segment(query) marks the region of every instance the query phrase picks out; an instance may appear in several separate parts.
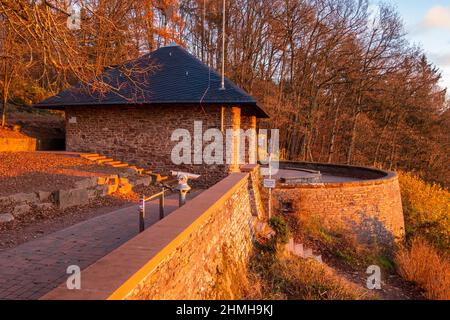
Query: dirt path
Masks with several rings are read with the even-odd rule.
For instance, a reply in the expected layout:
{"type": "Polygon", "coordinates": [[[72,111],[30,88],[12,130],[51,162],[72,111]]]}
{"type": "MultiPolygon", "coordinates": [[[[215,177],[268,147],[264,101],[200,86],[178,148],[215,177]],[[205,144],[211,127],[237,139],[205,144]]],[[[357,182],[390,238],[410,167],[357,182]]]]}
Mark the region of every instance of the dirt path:
{"type": "MultiPolygon", "coordinates": [[[[403,279],[395,273],[382,270],[381,279],[381,289],[373,291],[383,300],[423,300],[425,299],[421,291],[417,287],[403,279]]],[[[366,269],[362,268],[355,269],[335,259],[326,259],[325,257],[324,262],[335,270],[340,275],[344,277],[348,280],[365,289],[367,288],[367,280],[370,275],[366,273],[366,269]]]]}

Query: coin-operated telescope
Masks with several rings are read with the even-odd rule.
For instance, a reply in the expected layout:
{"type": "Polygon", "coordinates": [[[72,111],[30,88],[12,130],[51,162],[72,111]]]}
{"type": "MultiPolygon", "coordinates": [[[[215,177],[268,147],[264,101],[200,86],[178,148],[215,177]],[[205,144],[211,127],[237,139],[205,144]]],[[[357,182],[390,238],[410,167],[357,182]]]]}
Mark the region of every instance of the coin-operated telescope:
{"type": "Polygon", "coordinates": [[[191,188],[188,184],[189,179],[195,180],[201,177],[199,175],[183,172],[171,171],[172,176],[177,176],[178,183],[177,187],[174,189],[179,191],[179,207],[183,206],[186,202],[186,198],[187,194],[191,189],[191,188]]]}

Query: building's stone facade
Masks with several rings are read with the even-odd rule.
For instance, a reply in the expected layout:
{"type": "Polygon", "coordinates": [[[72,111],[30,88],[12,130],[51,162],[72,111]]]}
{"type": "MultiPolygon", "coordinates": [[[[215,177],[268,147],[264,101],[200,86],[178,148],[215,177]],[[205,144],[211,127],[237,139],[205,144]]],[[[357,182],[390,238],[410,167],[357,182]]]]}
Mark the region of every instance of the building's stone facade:
{"type": "Polygon", "coordinates": [[[241,115],[241,128],[246,134],[244,144],[240,146],[240,153],[243,155],[242,160],[247,164],[253,164],[257,163],[257,120],[256,116],[241,115]]]}
{"type": "MultiPolygon", "coordinates": [[[[200,185],[210,186],[218,182],[230,172],[238,171],[237,154],[239,147],[239,139],[233,138],[232,155],[233,163],[226,165],[226,159],[224,155],[224,164],[204,164],[203,159],[195,159],[192,154],[193,165],[175,165],[171,159],[172,149],[179,141],[171,141],[172,133],[177,129],[185,129],[190,132],[192,139],[194,139],[194,121],[203,121],[203,132],[210,128],[223,129],[239,129],[241,121],[241,107],[226,107],[207,105],[169,105],[151,106],[142,105],[138,106],[118,106],[72,107],[66,109],[66,151],[98,153],[122,161],[167,174],[171,170],[182,170],[202,175],[200,185]],[[199,160],[200,164],[194,161],[199,160]]],[[[192,152],[194,153],[194,141],[192,141],[192,152]]],[[[256,119],[254,123],[256,129],[256,119]]]]}

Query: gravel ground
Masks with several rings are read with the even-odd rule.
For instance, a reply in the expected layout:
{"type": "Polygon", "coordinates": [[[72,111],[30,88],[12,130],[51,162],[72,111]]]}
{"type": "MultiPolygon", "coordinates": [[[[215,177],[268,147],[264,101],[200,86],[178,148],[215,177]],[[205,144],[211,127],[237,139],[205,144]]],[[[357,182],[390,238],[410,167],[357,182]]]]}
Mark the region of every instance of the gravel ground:
{"type": "Polygon", "coordinates": [[[104,165],[99,165],[80,157],[58,154],[26,152],[0,152],[0,196],[4,196],[22,192],[26,193],[40,191],[52,191],[73,188],[76,181],[84,180],[87,177],[121,173],[124,169],[119,169],[104,165]]]}

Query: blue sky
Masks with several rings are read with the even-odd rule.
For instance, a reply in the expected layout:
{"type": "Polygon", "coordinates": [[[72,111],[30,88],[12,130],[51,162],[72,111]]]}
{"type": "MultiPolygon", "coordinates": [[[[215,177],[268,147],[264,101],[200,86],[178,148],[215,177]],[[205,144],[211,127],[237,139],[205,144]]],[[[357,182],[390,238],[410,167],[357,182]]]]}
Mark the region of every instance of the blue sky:
{"type": "MultiPolygon", "coordinates": [[[[411,43],[419,45],[423,48],[431,62],[432,62],[441,70],[443,78],[440,86],[446,87],[450,90],[450,0],[384,0],[384,2],[392,5],[397,8],[399,13],[403,19],[408,38],[411,43]]],[[[372,1],[372,3],[378,3],[378,1],[372,1]]]]}

